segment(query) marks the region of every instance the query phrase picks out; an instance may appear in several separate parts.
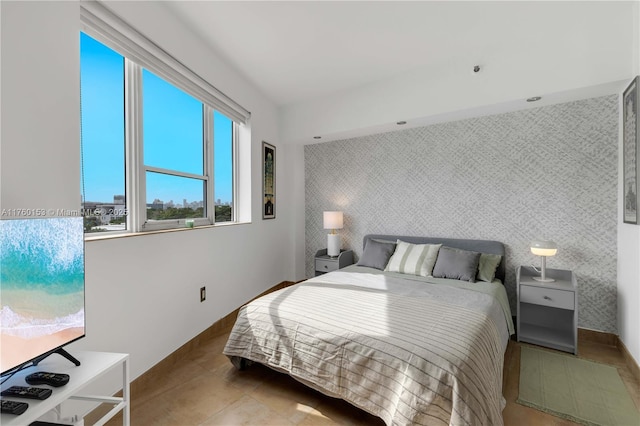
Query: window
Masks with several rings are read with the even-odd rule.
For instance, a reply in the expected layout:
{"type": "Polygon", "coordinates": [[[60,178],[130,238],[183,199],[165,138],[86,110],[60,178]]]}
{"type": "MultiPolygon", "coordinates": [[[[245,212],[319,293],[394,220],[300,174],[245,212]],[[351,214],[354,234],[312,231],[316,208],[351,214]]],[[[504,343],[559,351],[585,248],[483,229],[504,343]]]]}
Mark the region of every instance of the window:
{"type": "Polygon", "coordinates": [[[86,35],[81,33],[80,45],[81,89],[82,174],[83,179],[81,184],[85,232],[124,231],[126,227],[125,169],[124,94],[124,57],[86,35]]]}
{"type": "Polygon", "coordinates": [[[191,218],[207,218],[207,213],[205,208],[207,196],[207,162],[204,156],[205,144],[203,122],[204,107],[203,103],[173,86],[147,70],[143,70],[142,75],[144,162],[146,189],[146,224],[158,225],[157,221],[164,221],[191,218]]]}
{"type": "Polygon", "coordinates": [[[248,119],[250,114],[132,29],[119,22],[117,31],[108,22],[118,20],[100,5],[86,4],[82,6],[83,30],[80,34],[83,206],[85,217],[85,232],[132,232],[183,227],[186,219],[193,220],[195,226],[236,221],[237,211],[238,130],[248,119]]]}
{"type": "Polygon", "coordinates": [[[213,114],[214,132],[213,138],[214,142],[214,183],[215,205],[215,221],[219,223],[224,222],[229,222],[234,220],[233,200],[234,200],[234,171],[233,167],[234,161],[234,144],[233,121],[215,110],[213,114]]]}

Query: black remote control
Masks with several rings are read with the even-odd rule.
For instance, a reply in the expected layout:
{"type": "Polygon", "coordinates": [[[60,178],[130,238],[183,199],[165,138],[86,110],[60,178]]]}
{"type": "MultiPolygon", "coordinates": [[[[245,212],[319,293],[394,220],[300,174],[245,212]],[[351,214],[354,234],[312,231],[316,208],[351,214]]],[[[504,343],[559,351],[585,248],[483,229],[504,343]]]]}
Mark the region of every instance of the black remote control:
{"type": "Polygon", "coordinates": [[[33,385],[37,385],[44,384],[55,387],[59,387],[68,384],[70,376],[67,374],[44,372],[36,372],[26,376],[25,380],[28,384],[33,385]]]}
{"type": "Polygon", "coordinates": [[[5,400],[1,400],[1,412],[15,415],[19,415],[25,412],[29,406],[28,403],[15,401],[5,400]]]}
{"type": "Polygon", "coordinates": [[[1,392],[0,395],[10,397],[23,398],[43,400],[47,398],[52,394],[52,390],[47,388],[28,387],[20,386],[13,386],[1,392]]]}

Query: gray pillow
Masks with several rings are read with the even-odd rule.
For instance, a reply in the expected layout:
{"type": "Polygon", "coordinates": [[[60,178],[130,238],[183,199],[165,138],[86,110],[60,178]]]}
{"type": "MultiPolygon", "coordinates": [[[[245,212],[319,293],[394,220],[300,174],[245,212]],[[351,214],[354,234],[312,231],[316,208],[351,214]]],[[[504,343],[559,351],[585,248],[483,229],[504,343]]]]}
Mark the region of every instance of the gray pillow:
{"type": "Polygon", "coordinates": [[[433,271],[433,277],[454,279],[472,282],[475,282],[476,275],[478,268],[480,253],[464,250],[456,249],[448,247],[441,247],[433,271]]]}
{"type": "Polygon", "coordinates": [[[359,266],[364,266],[384,270],[390,258],[394,252],[396,247],[396,244],[392,242],[385,242],[369,239],[366,244],[362,255],[357,264],[359,266]]]}

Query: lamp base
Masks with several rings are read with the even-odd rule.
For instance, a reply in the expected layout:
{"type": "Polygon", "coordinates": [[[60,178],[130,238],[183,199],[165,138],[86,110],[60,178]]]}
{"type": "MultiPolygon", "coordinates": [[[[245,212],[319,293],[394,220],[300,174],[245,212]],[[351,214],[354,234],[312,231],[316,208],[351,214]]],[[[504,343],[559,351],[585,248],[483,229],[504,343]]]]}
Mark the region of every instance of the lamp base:
{"type": "Polygon", "coordinates": [[[341,246],[340,236],[337,234],[328,234],[327,237],[328,237],[327,244],[327,255],[331,257],[335,257],[339,256],[340,252],[340,244],[341,246]]]}
{"type": "Polygon", "coordinates": [[[535,280],[541,282],[555,282],[555,279],[549,278],[535,277],[531,277],[535,280]]]}

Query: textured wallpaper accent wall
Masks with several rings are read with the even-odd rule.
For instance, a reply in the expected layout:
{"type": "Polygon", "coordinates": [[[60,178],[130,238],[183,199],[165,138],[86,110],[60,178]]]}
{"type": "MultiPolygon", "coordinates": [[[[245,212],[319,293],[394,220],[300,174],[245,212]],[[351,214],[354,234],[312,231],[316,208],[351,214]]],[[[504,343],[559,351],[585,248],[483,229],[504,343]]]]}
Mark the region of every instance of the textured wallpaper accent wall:
{"type": "Polygon", "coordinates": [[[574,270],[579,280],[579,327],[616,333],[617,192],[618,168],[618,96],[612,95],[585,100],[332,142],[305,146],[306,224],[306,274],[313,277],[313,256],[317,250],[326,247],[326,231],[322,229],[322,211],[327,210],[344,210],[345,229],[341,230],[342,248],[355,250],[356,258],[362,254],[362,237],[368,233],[379,233],[497,240],[505,243],[507,252],[506,288],[515,314],[515,270],[518,265],[540,264],[540,259],[529,252],[529,241],[538,238],[552,239],[559,244],[558,255],[548,259],[547,267],[574,270]]]}

